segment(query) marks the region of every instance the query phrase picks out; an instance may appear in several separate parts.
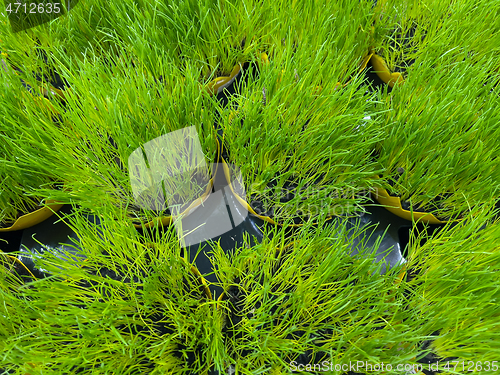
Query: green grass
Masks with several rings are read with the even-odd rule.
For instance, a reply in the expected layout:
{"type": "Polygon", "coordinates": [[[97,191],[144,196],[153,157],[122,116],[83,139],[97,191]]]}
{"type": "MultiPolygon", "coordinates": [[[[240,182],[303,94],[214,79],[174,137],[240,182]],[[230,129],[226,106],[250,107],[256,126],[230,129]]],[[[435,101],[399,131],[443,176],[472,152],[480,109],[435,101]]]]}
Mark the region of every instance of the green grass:
{"type": "MultiPolygon", "coordinates": [[[[263,47],[262,40],[272,29],[275,20],[264,18],[275,11],[276,6],[256,1],[246,1],[239,4],[228,1],[215,2],[211,1],[152,2],[146,1],[105,2],[100,0],[93,0],[89,2],[80,3],[68,14],[55,21],[24,33],[23,41],[10,33],[8,25],[3,25],[3,31],[7,37],[2,41],[1,48],[10,55],[11,62],[22,64],[26,71],[33,71],[35,66],[42,70],[41,63],[34,52],[38,45],[47,50],[57,60],[71,59],[81,62],[83,55],[99,56],[107,52],[117,56],[124,44],[130,48],[144,62],[154,64],[154,60],[166,58],[181,68],[187,60],[190,65],[195,64],[199,72],[198,78],[207,82],[212,78],[229,73],[235,64],[248,60],[263,47]],[[30,56],[28,65],[25,53],[30,56]]],[[[69,61],[58,61],[56,68],[70,68],[69,61]]]]}
{"type": "Polygon", "coordinates": [[[265,40],[268,54],[272,59],[279,60],[284,55],[291,56],[294,52],[303,53],[304,64],[310,63],[314,64],[314,58],[323,59],[322,73],[329,69],[336,71],[342,67],[342,77],[351,74],[353,66],[360,67],[363,62],[363,58],[369,53],[373,37],[371,27],[376,15],[372,2],[362,1],[357,3],[320,1],[316,2],[304,2],[293,1],[276,3],[272,16],[268,16],[270,22],[275,15],[275,27],[265,40]],[[296,16],[291,17],[282,9],[287,9],[296,16]],[[310,55],[306,57],[306,49],[309,50],[310,55]],[[311,33],[312,28],[315,32],[311,33]]]}
{"type": "MultiPolygon", "coordinates": [[[[187,265],[179,256],[179,246],[174,230],[151,245],[151,239],[139,237],[135,229],[125,221],[109,220],[109,215],[103,214],[102,218],[105,223],[99,231],[78,213],[68,221],[82,240],[80,254],[88,259],[84,263],[67,252],[51,253],[37,261],[37,265],[50,272],[53,277],[31,281],[29,285],[22,285],[2,267],[2,328],[2,365],[34,374],[43,372],[60,373],[74,372],[80,368],[86,373],[108,373],[113,370],[123,374],[132,374],[148,368],[148,362],[153,360],[157,367],[156,373],[164,373],[177,369],[176,373],[187,373],[186,360],[174,357],[174,351],[198,353],[199,346],[204,347],[212,340],[204,333],[206,329],[218,335],[215,306],[207,301],[187,265]]],[[[199,362],[192,365],[191,370],[205,365],[199,362]]]]}
{"type": "Polygon", "coordinates": [[[25,137],[22,132],[17,132],[13,129],[30,128],[33,123],[32,119],[23,104],[30,105],[39,108],[35,98],[26,91],[12,71],[8,73],[1,69],[0,75],[1,83],[0,94],[0,115],[2,119],[0,127],[0,226],[10,226],[19,216],[33,211],[39,208],[45,198],[48,198],[56,180],[54,174],[46,173],[41,167],[25,162],[22,157],[24,147],[31,147],[37,151],[37,143],[35,139],[30,143],[29,137],[25,137]],[[42,194],[38,191],[40,187],[47,188],[47,194],[42,194]]]}
{"type": "Polygon", "coordinates": [[[306,226],[294,237],[294,241],[283,244],[279,236],[268,242],[255,247],[235,252],[230,258],[222,256],[218,261],[222,266],[219,272],[231,299],[223,305],[228,310],[227,329],[228,337],[227,344],[231,354],[233,369],[243,374],[254,374],[262,371],[270,373],[290,373],[293,362],[305,364],[298,356],[306,352],[311,351],[310,363],[320,363],[324,360],[340,363],[359,360],[379,361],[397,357],[399,341],[416,342],[421,327],[413,327],[418,331],[413,335],[402,335],[407,327],[399,321],[412,314],[402,310],[391,298],[394,288],[395,273],[389,273],[383,276],[378,275],[378,265],[373,263],[373,257],[367,249],[362,249],[359,257],[352,258],[349,254],[353,245],[352,233],[363,235],[359,228],[354,228],[350,234],[341,223],[339,227],[328,226],[318,231],[306,226]]]}
{"type": "MultiPolygon", "coordinates": [[[[145,143],[176,130],[192,126],[197,130],[209,173],[217,154],[217,143],[213,126],[215,111],[201,84],[194,77],[193,68],[181,71],[167,61],[158,63],[154,70],[149,70],[138,60],[123,50],[122,56],[113,63],[97,57],[80,65],[78,70],[62,72],[72,86],[65,107],[56,100],[51,101],[60,114],[57,123],[52,122],[51,114],[40,115],[35,107],[31,107],[32,123],[29,129],[23,129],[20,123],[10,132],[24,132],[26,137],[34,140],[42,136],[43,140],[38,146],[25,149],[23,157],[26,163],[36,164],[40,169],[57,176],[64,183],[65,189],[55,196],[63,203],[76,203],[92,209],[108,204],[129,208],[129,215],[144,217],[132,193],[131,187],[129,158],[133,151],[142,148],[145,143]],[[40,156],[38,149],[44,150],[40,156]]],[[[200,196],[206,186],[199,187],[194,183],[187,191],[188,199],[200,196]]],[[[183,145],[179,150],[168,150],[177,158],[187,151],[183,145]]],[[[162,160],[163,165],[172,165],[172,160],[162,160]]],[[[166,154],[159,156],[167,158],[172,157],[166,154]]],[[[155,162],[151,158],[150,167],[155,162]]]]}
{"type": "Polygon", "coordinates": [[[492,58],[484,58],[477,64],[471,64],[467,61],[456,61],[452,55],[443,55],[440,59],[430,54],[418,60],[407,80],[389,95],[382,95],[383,104],[379,109],[385,111],[381,120],[385,125],[386,133],[378,147],[379,160],[385,171],[383,176],[394,181],[391,191],[416,207],[429,208],[441,217],[448,217],[463,213],[471,207],[497,199],[500,177],[497,166],[498,145],[497,114],[498,98],[496,84],[488,74],[488,68],[497,63],[492,58]],[[440,194],[445,197],[436,208],[433,203],[440,194]]]}
{"type": "MultiPolygon", "coordinates": [[[[325,84],[319,94],[314,93],[320,84],[319,77],[312,74],[303,74],[300,83],[296,82],[292,69],[286,70],[281,79],[282,64],[272,61],[270,66],[263,68],[258,79],[246,86],[234,101],[242,109],[235,112],[229,110],[223,111],[222,124],[224,135],[224,147],[229,150],[229,162],[240,167],[247,195],[263,202],[265,210],[271,212],[278,220],[287,220],[299,215],[314,216],[332,212],[335,206],[338,214],[355,212],[364,198],[362,193],[375,183],[378,168],[370,158],[370,153],[382,131],[374,121],[364,120],[366,116],[373,113],[373,98],[363,93],[359,78],[344,88],[336,89],[336,79],[325,84]],[[265,87],[266,105],[262,102],[265,87]],[[284,199],[288,199],[287,203],[279,201],[284,199]]],[[[301,66],[297,61],[296,70],[301,72],[301,66]]]]}
{"type": "MultiPolygon", "coordinates": [[[[11,34],[6,23],[0,23],[0,48],[7,62],[21,69],[17,76],[0,69],[0,223],[10,223],[18,213],[31,210],[39,200],[53,198],[72,205],[77,212],[64,218],[80,239],[83,261],[56,248],[35,257],[35,264],[52,275],[37,281],[12,254],[0,253],[0,368],[19,375],[80,373],[85,374],[208,374],[209,369],[247,374],[290,374],[291,361],[301,361],[308,352],[312,361],[390,363],[414,363],[423,340],[433,339],[430,349],[438,356],[485,362],[498,360],[498,279],[500,223],[489,208],[500,198],[498,66],[498,2],[492,0],[443,2],[425,1],[347,2],[180,1],[144,1],[106,2],[95,0],[82,2],[65,17],[20,34],[11,34]],[[227,162],[240,168],[249,203],[257,201],[286,227],[267,227],[262,244],[242,246],[226,253],[215,243],[209,249],[226,298],[218,302],[209,299],[182,254],[174,226],[140,235],[129,218],[145,222],[168,212],[141,209],[130,186],[129,156],[148,142],[176,130],[194,126],[199,134],[203,162],[210,164],[218,156],[216,122],[223,131],[227,162]],[[378,243],[355,257],[349,256],[354,240],[346,225],[313,227],[307,217],[320,222],[330,214],[359,214],[364,208],[369,188],[384,186],[415,208],[430,210],[441,218],[462,217],[433,236],[415,230],[411,239],[407,264],[379,275],[380,265],[373,262],[378,243]],[[405,69],[405,82],[391,90],[369,91],[360,68],[371,46],[386,59],[391,71],[405,69]],[[206,84],[215,77],[228,74],[237,63],[252,62],[249,72],[257,75],[241,83],[225,108],[206,91],[206,84]],[[66,103],[27,93],[19,79],[35,82],[31,72],[46,73],[52,67],[67,80],[66,103]],[[394,39],[417,25],[412,42],[402,49],[394,39]],[[304,225],[287,238],[288,224],[300,214],[306,221],[304,225]],[[84,218],[90,211],[103,222],[99,229],[84,218]],[[397,282],[403,268],[413,276],[397,282]],[[259,61],[262,51],[269,55],[269,63],[259,61]],[[40,57],[40,47],[47,54],[47,64],[40,57]]],[[[188,183],[182,186],[185,200],[201,194],[193,174],[188,174],[188,183]]],[[[179,142],[172,150],[179,157],[186,151],[179,142]]]]}
{"type": "Polygon", "coordinates": [[[406,270],[414,275],[410,281],[397,282],[401,265],[380,276],[380,263],[374,263],[374,248],[363,248],[355,258],[350,256],[355,236],[367,237],[363,230],[355,226],[348,230],[345,222],[323,226],[321,232],[309,225],[302,227],[293,239],[286,239],[284,229],[272,227],[261,244],[236,248],[226,254],[217,244],[212,244],[213,261],[219,265],[217,273],[227,297],[218,303],[208,300],[181,255],[178,239],[172,227],[163,234],[140,235],[126,220],[116,220],[114,211],[102,213],[98,230],[80,211],[65,219],[79,236],[81,250],[54,250],[36,258],[35,265],[51,273],[52,277],[36,280],[25,276],[24,283],[8,269],[12,261],[4,257],[0,287],[3,302],[0,315],[2,366],[22,373],[40,374],[48,371],[55,374],[79,371],[83,374],[104,374],[113,371],[129,375],[145,371],[155,374],[171,372],[177,374],[205,373],[212,367],[222,372],[230,366],[241,374],[272,373],[290,373],[291,368],[304,361],[300,354],[311,352],[310,363],[359,361],[398,364],[412,363],[420,353],[419,344],[437,331],[432,348],[441,356],[456,356],[465,360],[495,360],[498,313],[495,303],[498,292],[496,271],[498,267],[498,222],[489,210],[477,210],[457,226],[449,225],[421,246],[424,234],[412,236],[406,270]],[[76,252],[88,260],[83,262],[75,257],[76,252]]]}
{"type": "Polygon", "coordinates": [[[239,86],[236,94],[225,108],[221,108],[221,126],[224,133],[223,147],[230,153],[227,161],[241,168],[246,193],[263,202],[264,212],[271,212],[279,221],[288,220],[299,215],[314,216],[323,214],[346,213],[351,214],[357,210],[364,198],[361,192],[376,184],[377,168],[369,156],[382,131],[377,123],[365,120],[366,116],[374,113],[374,96],[367,93],[363,85],[363,77],[358,74],[363,57],[362,48],[347,51],[348,42],[359,47],[367,41],[361,34],[351,33],[352,28],[358,29],[360,20],[354,19],[335,30],[331,20],[319,19],[321,34],[309,35],[300,35],[303,39],[294,46],[289,38],[285,41],[285,46],[276,44],[270,54],[270,64],[260,64],[258,76],[239,86]],[[285,205],[283,199],[289,200],[285,205]],[[295,195],[290,201],[291,194],[295,195]]]}
{"type": "Polygon", "coordinates": [[[443,358],[450,357],[457,358],[461,361],[494,361],[499,349],[498,344],[498,316],[500,311],[494,302],[499,298],[498,281],[499,254],[498,247],[499,226],[498,215],[494,218],[488,210],[474,209],[470,216],[455,226],[449,226],[421,246],[417,240],[411,242],[408,269],[418,272],[418,276],[408,283],[411,298],[409,301],[419,313],[422,319],[428,319],[439,333],[432,345],[431,349],[443,358]]]}
{"type": "Polygon", "coordinates": [[[374,47],[374,52],[383,58],[391,72],[399,72],[406,76],[406,73],[417,59],[436,38],[441,38],[446,30],[443,24],[449,16],[450,8],[449,3],[432,1],[427,3],[423,2],[394,2],[390,1],[380,7],[381,11],[380,19],[376,25],[383,30],[382,35],[376,39],[374,47]]]}
{"type": "MultiPolygon", "coordinates": [[[[30,73],[35,72],[40,75],[47,75],[54,71],[58,72],[65,68],[59,65],[61,58],[71,61],[81,61],[85,55],[91,54],[97,56],[105,52],[117,52],[117,41],[108,35],[109,31],[113,29],[113,15],[117,15],[116,9],[110,4],[100,1],[81,2],[71,11],[51,22],[15,34],[11,33],[9,21],[0,24],[0,49],[7,54],[9,63],[23,71],[22,77],[26,79],[34,86],[35,82],[34,76],[30,73]],[[48,61],[44,61],[43,54],[45,54],[48,61]]],[[[66,64],[67,69],[73,64],[66,64]]]]}
{"type": "Polygon", "coordinates": [[[421,55],[426,53],[430,50],[437,56],[450,52],[455,53],[454,49],[459,48],[461,54],[457,58],[467,58],[470,62],[472,54],[479,60],[486,54],[494,54],[498,49],[498,24],[495,17],[499,10],[497,3],[486,0],[479,3],[468,1],[445,2],[431,1],[382,2],[377,8],[379,16],[375,25],[374,46],[374,52],[383,58],[391,72],[401,72],[406,77],[413,64],[421,55]]]}
{"type": "Polygon", "coordinates": [[[355,258],[348,256],[354,239],[343,227],[327,226],[319,236],[309,227],[304,227],[292,244],[284,238],[284,230],[274,228],[261,245],[234,249],[232,253],[226,255],[218,245],[213,246],[214,258],[221,266],[218,272],[222,285],[233,294],[237,286],[239,301],[234,295],[218,304],[206,298],[180,254],[179,242],[172,227],[163,236],[141,236],[124,220],[116,221],[114,211],[101,214],[101,226],[97,229],[78,212],[65,219],[81,239],[80,250],[47,252],[34,260],[37,266],[51,273],[52,277],[36,280],[27,278],[24,285],[3,266],[0,284],[3,302],[0,316],[2,331],[2,366],[35,374],[44,372],[65,373],[81,369],[82,374],[114,372],[132,374],[153,364],[156,373],[205,373],[212,365],[222,371],[231,364],[243,373],[254,373],[259,369],[282,368],[306,349],[329,353],[340,351],[337,358],[356,358],[386,356],[397,352],[394,342],[402,339],[402,332],[379,330],[391,321],[395,322],[405,315],[390,316],[398,307],[389,300],[395,277],[394,273],[377,276],[378,266],[369,254],[355,258]],[[76,251],[88,260],[83,262],[75,257],[76,251]]]}

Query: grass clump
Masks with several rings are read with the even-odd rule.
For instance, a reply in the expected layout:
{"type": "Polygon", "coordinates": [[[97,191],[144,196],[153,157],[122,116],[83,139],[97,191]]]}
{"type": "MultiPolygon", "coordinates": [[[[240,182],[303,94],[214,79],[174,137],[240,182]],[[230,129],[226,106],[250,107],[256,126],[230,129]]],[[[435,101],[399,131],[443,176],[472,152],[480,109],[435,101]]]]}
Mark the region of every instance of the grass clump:
{"type": "MultiPolygon", "coordinates": [[[[216,2],[208,1],[181,1],[174,4],[166,1],[130,1],[109,3],[98,0],[94,0],[90,2],[80,3],[70,12],[53,23],[43,25],[34,30],[26,30],[27,43],[23,44],[4,25],[6,38],[3,44],[3,49],[10,54],[13,62],[26,62],[25,52],[35,56],[32,52],[38,46],[51,53],[58,68],[76,69],[67,57],[80,62],[83,56],[101,56],[109,52],[116,57],[124,45],[131,49],[144,62],[162,58],[166,58],[178,67],[185,67],[185,63],[195,64],[199,74],[197,78],[205,82],[220,75],[228,74],[237,63],[246,61],[258,52],[262,47],[261,39],[272,29],[272,19],[264,18],[271,13],[274,5],[252,0],[239,2],[225,0],[216,2]]],[[[26,66],[26,71],[34,71],[26,66]]]]}
{"type": "MultiPolygon", "coordinates": [[[[371,152],[382,132],[375,122],[367,118],[374,110],[374,97],[364,92],[362,77],[342,75],[343,65],[334,63],[342,59],[333,57],[324,47],[313,61],[302,58],[309,53],[308,49],[295,51],[294,57],[287,56],[275,59],[261,69],[258,77],[242,85],[226,107],[221,109],[220,125],[224,133],[223,146],[228,153],[226,161],[241,168],[242,181],[234,181],[235,184],[243,184],[247,195],[254,204],[254,210],[281,221],[322,215],[349,214],[359,211],[364,198],[363,191],[376,183],[377,167],[370,157],[371,152]],[[330,58],[329,81],[326,77],[323,58],[330,58]],[[352,80],[344,87],[340,87],[336,82],[345,82],[352,80]]],[[[350,73],[355,74],[357,69],[351,66],[350,73]]]]}
{"type": "MultiPolygon", "coordinates": [[[[115,60],[95,58],[81,64],[76,73],[68,71],[64,73],[72,88],[64,105],[54,102],[60,114],[55,122],[48,115],[25,131],[28,136],[35,137],[40,133],[50,140],[43,144],[44,152],[40,167],[50,171],[64,181],[65,189],[57,197],[64,203],[76,203],[95,210],[108,204],[119,207],[128,207],[128,215],[141,221],[148,220],[148,211],[156,211],[152,215],[167,214],[166,194],[174,195],[172,186],[162,186],[158,181],[162,176],[164,184],[176,177],[168,175],[171,168],[180,173],[185,190],[183,200],[193,200],[205,193],[212,171],[212,164],[217,158],[217,142],[213,125],[215,110],[195,78],[193,68],[182,71],[166,61],[158,61],[154,70],[149,70],[141,60],[124,49],[120,58],[115,60]],[[188,127],[194,127],[199,137],[187,143],[162,145],[159,138],[188,127]],[[138,173],[152,173],[154,181],[143,176],[147,180],[141,181],[141,189],[153,189],[147,196],[157,203],[141,204],[130,179],[138,173]],[[141,170],[130,157],[134,151],[146,165],[141,170]],[[156,141],[159,145],[152,144],[152,151],[144,150],[145,144],[156,141]],[[200,150],[196,155],[184,155],[192,149],[200,150]],[[198,180],[189,180],[198,173],[198,180]],[[195,170],[186,172],[186,168],[195,170]]],[[[37,160],[36,151],[26,150],[26,160],[37,160]]],[[[43,118],[34,111],[33,117],[43,118]]]]}
{"type": "Polygon", "coordinates": [[[227,161],[241,168],[245,190],[253,202],[253,210],[265,216],[271,216],[280,221],[326,214],[350,214],[359,209],[364,198],[356,195],[372,183],[376,174],[374,165],[369,159],[371,148],[379,135],[374,123],[364,120],[372,110],[372,97],[364,94],[363,81],[358,74],[369,50],[369,27],[374,13],[370,4],[364,2],[355,5],[326,3],[310,4],[292,3],[292,9],[301,16],[290,20],[282,12],[276,14],[283,19],[276,31],[265,40],[271,63],[262,65],[257,74],[237,87],[236,92],[222,112],[220,123],[224,136],[224,148],[228,153],[227,161]],[[318,31],[313,34],[309,32],[311,25],[318,31]],[[357,131],[362,126],[364,131],[357,131]]]}
{"type": "MultiPolygon", "coordinates": [[[[8,20],[0,24],[0,33],[2,37],[0,41],[0,50],[6,54],[6,61],[18,70],[19,77],[33,88],[36,93],[41,93],[48,97],[52,96],[50,91],[55,89],[67,89],[68,81],[61,80],[60,73],[66,69],[75,69],[76,61],[81,61],[88,55],[100,56],[104,53],[112,53],[117,56],[120,47],[117,43],[118,39],[113,31],[116,21],[114,17],[124,15],[124,10],[120,15],[116,4],[93,0],[89,2],[80,2],[68,12],[55,20],[17,33],[12,32],[8,20]]],[[[60,4],[61,9],[65,7],[65,3],[60,4]]]]}
{"type": "Polygon", "coordinates": [[[403,83],[405,78],[411,73],[411,67],[422,53],[435,41],[435,37],[444,29],[443,22],[449,17],[450,9],[450,4],[446,2],[423,2],[419,1],[399,2],[388,1],[377,4],[376,8],[378,16],[373,29],[373,41],[372,50],[374,54],[371,59],[372,68],[380,78],[391,87],[403,83]]]}
{"type": "MultiPolygon", "coordinates": [[[[311,64],[310,69],[321,75],[325,80],[338,78],[334,72],[342,71],[341,76],[344,78],[353,73],[353,67],[360,69],[366,62],[366,57],[369,53],[373,37],[371,28],[376,16],[372,1],[361,1],[356,3],[319,1],[312,3],[306,3],[294,1],[277,2],[273,15],[276,19],[276,27],[265,38],[266,51],[271,59],[278,60],[282,59],[284,55],[293,56],[296,52],[300,57],[296,56],[297,61],[303,60],[305,69],[307,64],[311,64]],[[295,17],[290,17],[283,9],[294,13],[295,17]],[[322,64],[316,65],[316,58],[321,60],[322,64]],[[314,34],[310,30],[314,28],[314,34]],[[328,75],[330,69],[332,74],[328,75]]],[[[299,78],[304,72],[297,72],[299,78]]],[[[297,67],[289,66],[292,71],[297,67]]]]}
{"type": "MultiPolygon", "coordinates": [[[[75,244],[32,255],[36,267],[43,269],[48,277],[37,280],[27,275],[20,279],[11,267],[1,269],[0,289],[4,301],[0,322],[4,323],[0,344],[3,353],[0,366],[9,370],[36,374],[49,371],[55,373],[105,374],[114,371],[125,374],[146,371],[150,373],[205,374],[214,369],[225,373],[229,368],[245,374],[274,370],[290,374],[292,363],[317,363],[326,359],[339,363],[347,358],[372,361],[384,361],[399,355],[399,342],[416,343],[426,326],[411,327],[407,324],[414,312],[400,308],[393,299],[399,292],[394,288],[395,272],[380,275],[381,264],[374,263],[374,249],[362,249],[356,257],[351,257],[355,236],[365,236],[359,227],[348,232],[344,222],[324,227],[320,233],[311,226],[303,227],[292,243],[285,239],[285,229],[275,229],[266,234],[264,242],[252,247],[243,246],[227,254],[216,244],[212,244],[213,261],[218,264],[217,275],[227,294],[220,302],[209,301],[185,259],[173,227],[160,234],[140,234],[125,220],[117,220],[114,212],[109,211],[101,215],[98,227],[79,211],[65,218],[80,239],[75,244]]],[[[416,355],[412,348],[406,356],[416,355]]]]}
{"type": "Polygon", "coordinates": [[[172,373],[181,374],[204,373],[211,366],[206,354],[221,345],[220,312],[208,300],[188,264],[182,259],[178,240],[173,229],[159,238],[143,237],[126,221],[117,221],[110,211],[102,215],[99,228],[87,220],[85,215],[78,213],[67,219],[81,241],[64,248],[41,254],[33,254],[36,266],[41,268],[51,277],[35,280],[24,279],[23,285],[15,274],[1,266],[0,290],[2,294],[1,333],[1,354],[0,367],[20,373],[38,374],[47,372],[58,373],[101,374],[116,372],[122,374],[133,374],[144,372],[155,374],[172,373]]]}
{"type": "MultiPolygon", "coordinates": [[[[479,2],[468,2],[454,1],[450,2],[420,1],[395,2],[391,1],[383,2],[377,5],[377,20],[374,27],[373,50],[377,56],[372,59],[374,70],[381,72],[387,69],[391,74],[389,83],[391,88],[396,82],[400,83],[411,73],[411,67],[419,58],[422,54],[433,53],[436,57],[451,53],[455,55],[457,60],[467,59],[470,64],[477,63],[487,55],[493,56],[498,49],[498,26],[495,21],[485,22],[493,19],[494,15],[498,13],[498,4],[487,0],[479,2]]],[[[498,70],[498,62],[494,68],[498,70]]],[[[380,77],[386,77],[381,73],[380,77]]]]}
{"type": "Polygon", "coordinates": [[[456,61],[451,54],[436,58],[432,53],[418,60],[409,79],[389,95],[383,95],[383,103],[379,109],[383,111],[382,122],[386,125],[383,140],[378,146],[379,160],[384,170],[383,176],[391,183],[390,190],[414,209],[430,210],[442,218],[449,218],[468,211],[471,206],[487,203],[498,198],[500,179],[497,156],[500,151],[497,140],[499,135],[497,128],[498,118],[495,108],[499,105],[496,84],[487,73],[486,67],[495,62],[486,57],[478,64],[471,65],[466,61],[456,61]]]}
{"type": "Polygon", "coordinates": [[[30,129],[35,122],[24,104],[41,110],[39,106],[41,102],[27,92],[11,69],[6,70],[0,70],[1,87],[0,92],[0,116],[2,120],[0,124],[0,227],[8,227],[12,224],[21,216],[40,208],[44,200],[49,197],[55,186],[56,178],[53,174],[36,164],[28,162],[22,158],[26,149],[32,149],[38,158],[40,151],[37,147],[37,139],[30,139],[19,129],[30,129]],[[45,193],[41,193],[40,189],[46,189],[45,193]]]}
{"type": "Polygon", "coordinates": [[[243,248],[225,256],[216,251],[219,278],[225,286],[226,298],[221,305],[226,313],[225,341],[230,359],[229,365],[235,373],[252,374],[261,372],[290,374],[301,365],[304,370],[308,365],[317,370],[323,361],[335,364],[363,361],[373,363],[402,361],[409,360],[416,355],[419,338],[423,336],[428,328],[424,322],[418,325],[411,324],[415,312],[399,304],[399,292],[394,283],[396,276],[394,270],[380,276],[380,263],[373,263],[378,243],[371,249],[362,248],[356,257],[351,256],[355,243],[354,238],[366,238],[366,233],[358,227],[347,230],[346,222],[339,220],[338,225],[326,226],[320,229],[304,225],[292,240],[284,242],[279,233],[270,240],[267,236],[262,243],[251,248],[243,248]],[[402,345],[409,347],[405,352],[401,352],[402,345]]]}
{"type": "Polygon", "coordinates": [[[11,223],[19,213],[31,210],[47,197],[82,208],[66,218],[80,243],[30,255],[48,277],[37,279],[14,258],[19,254],[0,254],[0,369],[14,373],[151,374],[290,373],[294,366],[359,361],[398,364],[413,363],[420,353],[422,341],[434,338],[431,348],[435,356],[494,361],[498,358],[498,220],[484,208],[499,199],[498,61],[497,2],[387,2],[379,9],[370,1],[348,3],[330,2],[203,1],[199,2],[128,1],[123,3],[85,2],[61,19],[26,32],[24,41],[3,29],[1,47],[18,74],[0,69],[0,224],[11,223]],[[156,216],[171,214],[170,206],[141,206],[131,184],[131,173],[141,168],[129,160],[135,151],[144,157],[144,168],[159,175],[143,183],[155,193],[190,200],[206,191],[197,179],[213,175],[220,141],[236,187],[243,186],[253,209],[285,225],[265,231],[262,244],[241,246],[225,253],[217,242],[208,250],[225,293],[221,301],[210,300],[180,245],[173,226],[159,232],[136,231],[129,221],[147,222],[156,216]],[[349,231],[347,221],[338,221],[338,225],[311,225],[331,215],[347,216],[362,213],[371,187],[385,186],[412,210],[429,210],[441,218],[463,218],[459,224],[448,224],[435,238],[411,238],[407,268],[414,276],[399,282],[400,265],[381,275],[381,264],[373,263],[378,245],[351,255],[365,233],[359,228],[349,231]],[[370,92],[359,72],[371,47],[385,59],[391,71],[407,71],[404,84],[396,84],[393,91],[370,92]],[[236,63],[255,62],[264,51],[270,59],[235,85],[235,93],[224,106],[206,92],[205,84],[215,76],[228,74],[236,63]],[[150,159],[145,144],[192,125],[198,134],[187,142],[200,147],[194,172],[188,172],[190,155],[180,141],[164,151],[161,142],[150,159]],[[52,65],[70,87],[63,102],[29,93],[20,81],[47,80],[52,65]],[[183,180],[169,180],[172,163],[183,180]],[[290,240],[291,224],[303,224],[290,240]],[[98,225],[85,218],[89,211],[96,214],[98,225]],[[54,191],[54,180],[64,188],[54,191]],[[46,61],[36,52],[44,50],[46,61]]]}
{"type": "MultiPolygon", "coordinates": [[[[500,263],[498,211],[496,216],[483,207],[474,209],[472,213],[456,225],[448,225],[432,238],[428,239],[423,246],[415,236],[410,243],[409,257],[407,266],[413,276],[406,286],[409,291],[409,301],[420,313],[423,318],[433,322],[434,337],[429,349],[435,358],[447,358],[451,361],[465,361],[466,368],[471,365],[467,361],[479,361],[486,366],[486,361],[495,361],[498,351],[499,316],[500,310],[495,301],[499,299],[498,280],[498,268],[500,263]]],[[[462,363],[455,371],[462,372],[462,363]]]]}
{"type": "Polygon", "coordinates": [[[269,15],[274,14],[276,4],[252,0],[238,2],[227,0],[214,2],[205,0],[197,2],[188,1],[156,3],[152,12],[155,29],[163,30],[162,34],[156,31],[151,35],[144,35],[145,40],[137,42],[136,46],[146,43],[156,49],[164,49],[166,44],[176,65],[182,66],[187,60],[195,62],[200,70],[200,78],[206,82],[213,78],[224,75],[228,75],[236,64],[248,61],[263,51],[263,44],[262,39],[273,30],[276,21],[269,15]]]}

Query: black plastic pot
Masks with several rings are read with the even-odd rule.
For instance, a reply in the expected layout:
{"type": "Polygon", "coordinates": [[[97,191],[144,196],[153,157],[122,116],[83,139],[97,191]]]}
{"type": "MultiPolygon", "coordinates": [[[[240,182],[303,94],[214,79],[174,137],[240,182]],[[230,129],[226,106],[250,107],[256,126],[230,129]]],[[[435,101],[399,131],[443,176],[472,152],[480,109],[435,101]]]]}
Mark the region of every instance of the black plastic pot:
{"type": "Polygon", "coordinates": [[[195,265],[200,274],[207,283],[210,294],[215,300],[222,295],[223,291],[214,272],[217,266],[208,253],[212,250],[212,244],[218,243],[225,252],[230,252],[246,244],[250,246],[262,241],[265,222],[249,214],[248,210],[241,204],[229,188],[223,175],[222,168],[218,168],[214,180],[214,184],[212,192],[206,201],[192,213],[182,218],[182,231],[187,234],[184,240],[186,244],[185,249],[187,257],[191,263],[195,265]]]}

